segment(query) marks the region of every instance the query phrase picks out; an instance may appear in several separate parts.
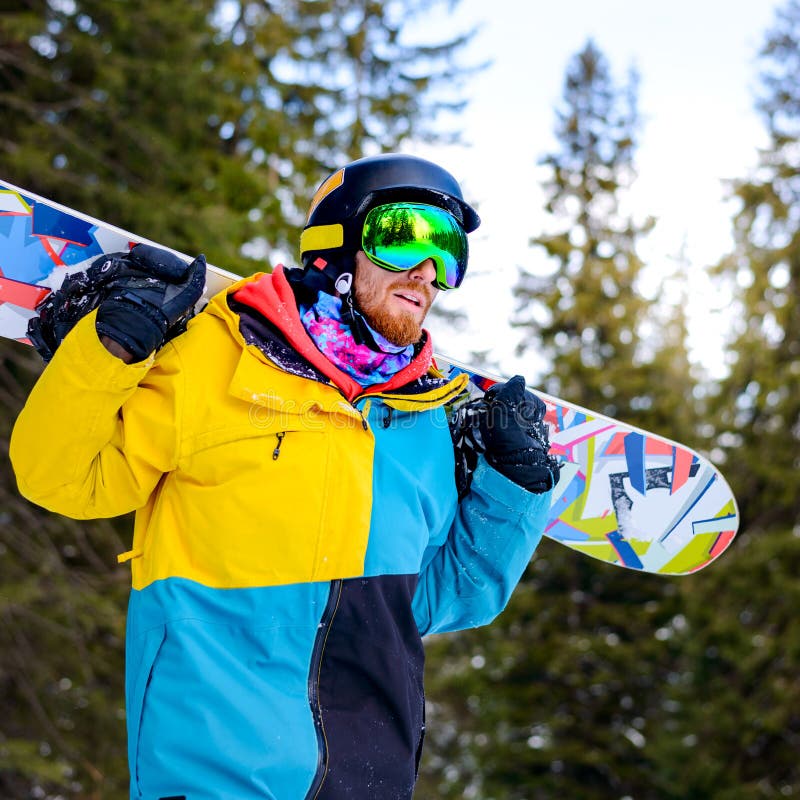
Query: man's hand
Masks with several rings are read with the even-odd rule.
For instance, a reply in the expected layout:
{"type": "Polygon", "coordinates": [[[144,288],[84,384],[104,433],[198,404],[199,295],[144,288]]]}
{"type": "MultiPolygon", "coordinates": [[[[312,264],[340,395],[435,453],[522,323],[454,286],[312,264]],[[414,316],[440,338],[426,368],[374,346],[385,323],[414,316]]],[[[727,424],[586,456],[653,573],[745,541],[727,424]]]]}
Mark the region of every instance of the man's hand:
{"type": "Polygon", "coordinates": [[[50,360],[63,339],[79,320],[93,309],[98,308],[96,327],[101,340],[110,352],[128,362],[143,360],[181,330],[202,293],[205,281],[205,258],[201,255],[188,265],[170,252],[148,245],[139,244],[133,247],[129,253],[113,253],[100,257],[83,273],[68,276],[59,290],[51,294],[38,309],[40,315],[29,322],[28,336],[45,361],[50,360]]]}
{"type": "Polygon", "coordinates": [[[114,273],[108,292],[99,305],[96,324],[98,335],[109,338],[123,347],[137,361],[142,361],[163,344],[175,327],[184,322],[201,296],[205,282],[205,257],[201,255],[188,265],[170,252],[147,245],[139,244],[122,257],[108,256],[95,262],[90,269],[114,273]]]}
{"type": "Polygon", "coordinates": [[[548,452],[549,444],[547,427],[543,420],[546,409],[545,403],[526,389],[523,376],[515,376],[506,383],[493,385],[485,394],[483,399],[484,407],[480,417],[480,431],[487,461],[495,469],[520,486],[533,493],[543,493],[553,488],[559,479],[560,465],[548,452]]]}
{"type": "Polygon", "coordinates": [[[102,344],[110,353],[126,363],[134,363],[135,359],[134,356],[121,345],[107,336],[104,335],[99,337],[102,344]]]}

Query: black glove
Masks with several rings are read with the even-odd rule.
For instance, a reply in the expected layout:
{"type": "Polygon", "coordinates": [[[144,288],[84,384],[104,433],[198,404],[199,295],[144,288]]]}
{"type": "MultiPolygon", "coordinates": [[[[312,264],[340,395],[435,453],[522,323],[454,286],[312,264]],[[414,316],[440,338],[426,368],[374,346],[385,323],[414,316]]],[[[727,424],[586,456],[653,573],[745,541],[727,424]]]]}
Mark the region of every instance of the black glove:
{"type": "Polygon", "coordinates": [[[38,315],[29,320],[27,331],[28,338],[46,363],[50,361],[64,338],[80,319],[97,307],[105,287],[105,283],[90,281],[85,271],[67,276],[58,290],[50,293],[36,308],[38,315]]]}
{"type": "Polygon", "coordinates": [[[143,360],[156,350],[185,323],[203,292],[206,266],[205,258],[202,254],[188,264],[170,252],[148,245],[139,244],[119,258],[107,256],[105,261],[98,260],[100,270],[117,272],[110,285],[110,291],[101,301],[98,311],[96,325],[98,335],[106,335],[131,353],[136,361],[143,360]]]}
{"type": "Polygon", "coordinates": [[[149,245],[140,244],[133,247],[129,253],[111,253],[98,258],[85,272],[68,276],[58,291],[51,294],[38,309],[40,315],[29,322],[28,336],[46,362],[50,360],[63,339],[79,319],[98,306],[96,327],[98,334],[107,336],[129,351],[137,362],[145,359],[168,339],[182,330],[203,290],[205,281],[205,258],[201,255],[188,265],[172,253],[149,245]]]}
{"type": "Polygon", "coordinates": [[[547,427],[543,420],[546,410],[544,402],[526,389],[524,379],[519,374],[506,383],[493,385],[483,396],[484,410],[480,416],[479,427],[486,458],[490,465],[515,483],[533,493],[543,493],[553,488],[559,479],[560,467],[556,459],[548,455],[549,444],[547,427]]]}

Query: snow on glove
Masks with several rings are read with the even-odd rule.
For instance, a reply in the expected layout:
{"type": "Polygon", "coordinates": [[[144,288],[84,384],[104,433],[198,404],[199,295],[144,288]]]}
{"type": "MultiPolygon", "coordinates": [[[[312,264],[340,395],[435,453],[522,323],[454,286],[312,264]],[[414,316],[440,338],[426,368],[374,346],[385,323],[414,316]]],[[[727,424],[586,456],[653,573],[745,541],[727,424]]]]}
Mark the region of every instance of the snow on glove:
{"type": "Polygon", "coordinates": [[[492,467],[520,486],[533,493],[543,493],[553,488],[559,479],[560,465],[548,452],[549,444],[547,427],[543,420],[546,410],[545,403],[526,389],[524,379],[519,374],[505,383],[493,385],[485,394],[483,400],[485,410],[480,417],[479,426],[486,459],[492,467]]]}
{"type": "Polygon", "coordinates": [[[138,360],[143,359],[182,329],[203,289],[205,278],[205,258],[200,256],[188,265],[172,253],[147,245],[136,245],[127,253],[112,253],[97,258],[86,271],[67,276],[59,289],[49,295],[37,309],[39,315],[31,320],[28,327],[28,337],[46,363],[50,360],[64,338],[81,318],[99,306],[97,326],[99,335],[106,335],[124,347],[138,360]]]}
{"type": "Polygon", "coordinates": [[[38,316],[32,318],[28,323],[27,334],[33,345],[46,363],[50,361],[64,338],[80,319],[94,309],[98,304],[107,285],[107,280],[92,281],[84,271],[66,276],[58,290],[50,293],[37,307],[38,316]]]}

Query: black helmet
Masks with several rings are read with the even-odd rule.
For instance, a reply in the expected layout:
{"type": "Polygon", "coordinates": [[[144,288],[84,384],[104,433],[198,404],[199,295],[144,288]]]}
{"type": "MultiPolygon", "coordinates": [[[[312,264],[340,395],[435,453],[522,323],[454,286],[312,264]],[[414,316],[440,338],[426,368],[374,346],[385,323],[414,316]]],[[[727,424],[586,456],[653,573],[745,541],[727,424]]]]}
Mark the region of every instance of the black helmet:
{"type": "Polygon", "coordinates": [[[343,305],[342,319],[351,326],[357,342],[367,344],[374,349],[380,350],[367,324],[355,307],[352,291],[354,261],[361,244],[362,227],[368,212],[376,206],[392,202],[420,202],[441,208],[449,212],[460,222],[466,233],[474,231],[480,223],[478,215],[472,207],[464,201],[459,184],[449,172],[434,163],[417,157],[400,154],[384,154],[355,160],[329,176],[319,187],[312,200],[300,244],[303,270],[290,270],[287,276],[299,301],[313,303],[320,292],[340,295],[343,305]]]}
{"type": "Polygon", "coordinates": [[[459,184],[449,172],[432,162],[413,156],[401,154],[385,154],[363,158],[352,162],[331,175],[321,184],[312,201],[301,239],[301,259],[306,269],[319,257],[328,263],[340,261],[340,269],[347,268],[335,254],[338,250],[350,260],[360,248],[361,228],[368,211],[375,206],[394,201],[418,201],[442,208],[453,214],[467,233],[474,231],[480,223],[479,215],[463,198],[459,184]]]}

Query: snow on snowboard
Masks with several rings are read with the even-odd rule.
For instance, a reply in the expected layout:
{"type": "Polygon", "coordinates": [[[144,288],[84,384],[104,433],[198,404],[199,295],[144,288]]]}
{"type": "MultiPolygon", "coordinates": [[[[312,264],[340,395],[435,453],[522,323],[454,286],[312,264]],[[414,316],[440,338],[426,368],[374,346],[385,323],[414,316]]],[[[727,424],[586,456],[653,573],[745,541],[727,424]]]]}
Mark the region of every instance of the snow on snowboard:
{"type": "MultiPolygon", "coordinates": [[[[737,532],[739,520],[735,499],[723,476],[707,459],[682,445],[532,389],[546,402],[552,452],[562,461],[561,478],[555,489],[545,535],[563,545],[611,564],[651,573],[674,575],[690,574],[706,566],[727,548],[737,532]]],[[[149,241],[0,181],[0,335],[27,343],[26,329],[37,305],[71,273],[83,271],[101,254],[128,250],[135,243],[149,241]]],[[[437,353],[436,365],[447,374],[468,373],[471,395],[478,396],[498,379],[437,353]]],[[[239,277],[209,265],[204,301],[239,277]]]]}

